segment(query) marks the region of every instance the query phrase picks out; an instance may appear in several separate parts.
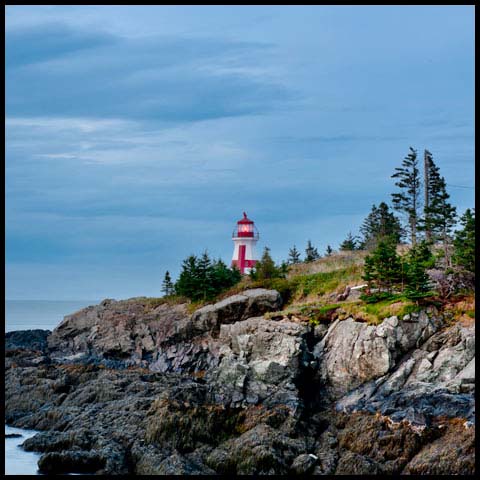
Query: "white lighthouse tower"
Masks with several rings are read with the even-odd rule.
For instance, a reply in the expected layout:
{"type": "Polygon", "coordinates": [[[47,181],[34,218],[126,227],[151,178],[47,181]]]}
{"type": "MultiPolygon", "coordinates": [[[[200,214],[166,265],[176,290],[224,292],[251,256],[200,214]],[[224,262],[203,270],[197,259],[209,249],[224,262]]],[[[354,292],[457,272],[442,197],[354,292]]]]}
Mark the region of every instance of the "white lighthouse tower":
{"type": "Polygon", "coordinates": [[[243,211],[243,218],[238,221],[232,235],[232,239],[234,243],[234,250],[232,258],[232,266],[234,265],[239,269],[242,274],[248,274],[256,263],[254,248],[259,238],[259,234],[252,220],[248,219],[246,213],[243,211]]]}

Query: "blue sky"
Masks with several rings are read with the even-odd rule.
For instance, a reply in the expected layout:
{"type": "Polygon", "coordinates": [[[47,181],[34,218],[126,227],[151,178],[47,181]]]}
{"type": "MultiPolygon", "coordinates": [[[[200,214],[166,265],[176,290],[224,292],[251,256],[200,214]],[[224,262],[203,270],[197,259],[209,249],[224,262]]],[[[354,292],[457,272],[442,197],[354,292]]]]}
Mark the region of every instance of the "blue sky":
{"type": "Polygon", "coordinates": [[[474,205],[474,189],[454,186],[474,187],[474,10],[472,6],[349,7],[343,6],[6,6],[6,297],[13,299],[79,299],[124,298],[140,295],[159,296],[162,279],[167,268],[176,278],[182,259],[207,248],[211,255],[230,262],[233,246],[229,235],[244,210],[255,220],[261,235],[258,251],[268,244],[276,261],[286,258],[293,243],[303,251],[309,238],[322,254],[328,244],[336,248],[350,230],[355,234],[374,202],[388,201],[395,188],[390,177],[409,149],[429,149],[450,187],[451,198],[460,213],[474,205]]]}

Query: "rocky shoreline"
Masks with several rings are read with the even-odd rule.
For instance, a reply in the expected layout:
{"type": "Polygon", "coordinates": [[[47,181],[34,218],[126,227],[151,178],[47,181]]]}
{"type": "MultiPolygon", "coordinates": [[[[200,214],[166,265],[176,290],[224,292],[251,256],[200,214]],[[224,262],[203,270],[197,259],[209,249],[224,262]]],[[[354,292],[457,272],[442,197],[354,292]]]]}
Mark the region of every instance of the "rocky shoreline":
{"type": "Polygon", "coordinates": [[[279,315],[267,320],[264,313],[281,310],[282,300],[277,291],[260,289],[247,291],[188,314],[186,305],[152,304],[147,299],[109,300],[67,316],[54,331],[11,332],[6,334],[5,411],[7,424],[42,431],[24,442],[24,449],[42,453],[38,467],[42,473],[153,474],[473,474],[475,461],[474,390],[475,326],[458,323],[450,326],[433,307],[401,318],[391,317],[376,326],[348,319],[314,326],[279,315]]]}

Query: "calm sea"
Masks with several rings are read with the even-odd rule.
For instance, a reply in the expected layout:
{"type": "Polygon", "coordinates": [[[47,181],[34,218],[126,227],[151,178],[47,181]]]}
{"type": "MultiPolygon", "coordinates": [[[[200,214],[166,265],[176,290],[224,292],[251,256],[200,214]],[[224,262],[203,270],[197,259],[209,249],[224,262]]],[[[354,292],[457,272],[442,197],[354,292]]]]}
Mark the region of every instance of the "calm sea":
{"type": "MultiPolygon", "coordinates": [[[[5,300],[6,317],[5,324],[5,332],[17,330],[38,329],[45,329],[52,330],[62,321],[64,316],[75,312],[87,306],[98,304],[100,301],[92,300],[62,301],[22,300],[5,300]]],[[[37,461],[41,455],[31,452],[25,452],[20,446],[23,441],[38,432],[5,426],[5,433],[21,433],[21,438],[5,438],[5,475],[37,475],[37,461]]]]}
{"type": "Polygon", "coordinates": [[[95,300],[56,301],[40,300],[5,300],[5,307],[6,314],[5,325],[5,332],[17,330],[40,329],[45,329],[52,330],[62,321],[64,316],[75,312],[89,305],[95,305],[100,302],[95,300]]]}

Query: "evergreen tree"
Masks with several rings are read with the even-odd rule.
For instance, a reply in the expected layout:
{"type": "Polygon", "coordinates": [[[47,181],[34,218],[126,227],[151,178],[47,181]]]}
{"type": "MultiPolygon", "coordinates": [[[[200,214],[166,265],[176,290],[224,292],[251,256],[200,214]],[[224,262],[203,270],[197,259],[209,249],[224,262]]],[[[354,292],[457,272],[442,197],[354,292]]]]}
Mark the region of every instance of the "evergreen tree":
{"type": "Polygon", "coordinates": [[[306,257],[305,258],[305,262],[310,262],[316,260],[320,258],[320,256],[317,250],[312,244],[310,240],[308,240],[306,249],[305,250],[306,257]]]}
{"type": "Polygon", "coordinates": [[[254,280],[262,280],[276,278],[280,278],[284,277],[284,272],[282,271],[282,267],[277,267],[270,254],[270,249],[267,247],[265,247],[261,259],[256,263],[255,267],[251,270],[250,275],[254,280]]]}
{"type": "Polygon", "coordinates": [[[444,177],[440,176],[439,169],[434,163],[430,152],[426,151],[427,185],[425,186],[428,203],[424,208],[424,217],[420,220],[419,229],[425,231],[427,240],[442,240],[444,247],[446,266],[450,264],[450,256],[448,248],[450,239],[450,235],[456,222],[456,208],[451,205],[448,201],[449,195],[446,190],[446,183],[444,177]]]}
{"type": "Polygon", "coordinates": [[[349,232],[346,238],[340,245],[339,249],[343,251],[352,251],[357,249],[357,243],[358,237],[354,236],[353,236],[351,232],[349,232]]]}
{"type": "Polygon", "coordinates": [[[329,245],[327,245],[326,250],[325,256],[331,256],[331,255],[333,252],[333,250],[331,246],[329,245]]]}
{"type": "Polygon", "coordinates": [[[399,180],[394,184],[402,190],[398,193],[392,193],[392,201],[394,209],[404,212],[407,215],[412,246],[416,245],[417,235],[417,230],[420,190],[420,180],[418,167],[417,152],[410,146],[410,153],[404,159],[401,167],[395,168],[396,172],[391,177],[399,180]]]}
{"type": "Polygon", "coordinates": [[[373,288],[375,279],[376,279],[375,274],[375,265],[373,257],[369,255],[368,254],[365,258],[364,263],[364,274],[361,278],[367,282],[367,294],[370,294],[370,290],[373,288]]]}
{"type": "Polygon", "coordinates": [[[460,222],[463,228],[455,233],[454,246],[454,251],[453,260],[455,264],[460,266],[471,272],[475,273],[475,211],[473,210],[467,209],[460,219],[460,222]]]}
{"type": "Polygon", "coordinates": [[[199,282],[199,287],[198,295],[205,300],[212,297],[215,293],[212,276],[213,272],[212,263],[207,251],[204,251],[197,263],[197,274],[199,282]]]}
{"type": "Polygon", "coordinates": [[[166,271],[164,279],[162,285],[162,293],[163,291],[166,296],[168,296],[174,293],[174,286],[172,281],[170,275],[169,271],[166,271]]]}
{"type": "Polygon", "coordinates": [[[200,278],[198,270],[198,259],[195,255],[191,255],[182,262],[182,270],[175,284],[175,290],[177,294],[196,300],[200,299],[202,293],[200,290],[200,278]]]}
{"type": "Polygon", "coordinates": [[[207,252],[204,252],[200,258],[192,255],[183,261],[181,273],[175,285],[175,289],[176,293],[195,301],[200,300],[208,300],[213,298],[223,290],[229,288],[239,282],[241,278],[240,272],[237,268],[229,269],[223,261],[219,260],[212,262],[207,252]]]}
{"type": "Polygon", "coordinates": [[[417,300],[427,295],[430,289],[430,283],[429,278],[425,270],[432,267],[434,263],[434,257],[431,253],[429,243],[423,240],[421,243],[411,248],[407,255],[406,285],[405,294],[407,298],[417,300]]]}
{"type": "Polygon", "coordinates": [[[300,252],[297,250],[295,245],[289,250],[289,254],[288,263],[293,264],[297,264],[301,262],[300,256],[300,252]]]}
{"type": "Polygon", "coordinates": [[[211,264],[211,271],[209,277],[210,279],[211,289],[214,293],[214,295],[220,292],[225,289],[233,286],[241,280],[241,274],[239,269],[235,266],[231,269],[220,259],[211,264]]]}
{"type": "Polygon", "coordinates": [[[395,246],[390,242],[381,240],[371,254],[366,256],[365,260],[364,275],[362,278],[369,284],[369,288],[374,286],[382,290],[385,290],[390,293],[396,284],[400,283],[402,279],[401,274],[402,271],[400,259],[396,252],[395,246]]]}
{"type": "Polygon", "coordinates": [[[359,248],[366,249],[373,249],[380,240],[392,241],[396,246],[401,240],[403,232],[399,219],[390,211],[388,206],[385,202],[381,202],[378,207],[374,204],[370,213],[364,221],[360,228],[363,238],[359,248]]]}

